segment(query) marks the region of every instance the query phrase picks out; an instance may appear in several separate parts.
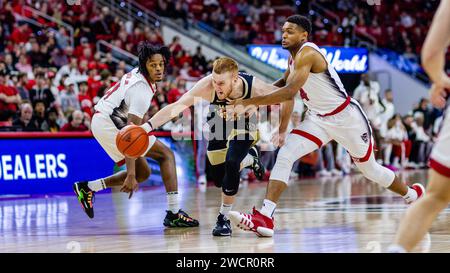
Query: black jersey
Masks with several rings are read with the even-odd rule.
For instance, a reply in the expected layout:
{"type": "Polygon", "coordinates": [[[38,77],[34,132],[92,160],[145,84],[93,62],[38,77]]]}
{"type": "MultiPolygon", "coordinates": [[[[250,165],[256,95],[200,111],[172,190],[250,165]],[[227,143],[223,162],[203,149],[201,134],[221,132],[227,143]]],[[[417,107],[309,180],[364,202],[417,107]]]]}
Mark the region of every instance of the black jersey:
{"type": "MultiPolygon", "coordinates": [[[[227,140],[232,131],[238,130],[239,134],[244,134],[256,131],[257,129],[257,117],[254,113],[251,117],[245,117],[244,115],[238,116],[226,112],[226,106],[229,105],[232,99],[228,99],[220,100],[214,91],[214,97],[210,104],[209,111],[207,118],[207,121],[210,127],[210,140],[214,139],[217,140],[227,140]]],[[[238,76],[243,82],[244,93],[241,99],[247,99],[252,96],[253,76],[243,72],[239,72],[238,76]]]]}

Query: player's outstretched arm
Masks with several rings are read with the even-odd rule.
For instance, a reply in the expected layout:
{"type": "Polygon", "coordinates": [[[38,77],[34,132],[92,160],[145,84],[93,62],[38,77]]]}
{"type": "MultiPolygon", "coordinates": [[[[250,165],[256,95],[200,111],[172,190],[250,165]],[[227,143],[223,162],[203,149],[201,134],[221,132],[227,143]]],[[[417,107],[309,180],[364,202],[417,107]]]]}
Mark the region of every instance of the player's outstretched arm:
{"type": "Polygon", "coordinates": [[[445,63],[445,55],[450,42],[450,0],[442,0],[433,20],[432,24],[424,43],[421,54],[422,61],[422,65],[433,82],[436,83],[441,80],[442,76],[446,76],[444,71],[445,63]]]}
{"type": "MultiPolygon", "coordinates": [[[[122,192],[129,193],[129,198],[131,198],[134,192],[137,191],[138,187],[138,183],[136,179],[136,175],[135,164],[136,159],[132,158],[125,157],[125,161],[126,165],[127,173],[126,179],[125,179],[121,189],[119,190],[122,192]]],[[[128,116],[128,124],[133,124],[140,125],[142,121],[142,118],[136,115],[129,113],[128,116]]]]}
{"type": "Polygon", "coordinates": [[[194,104],[196,100],[201,99],[210,100],[212,96],[211,80],[211,76],[207,76],[199,81],[187,92],[177,101],[171,104],[166,106],[156,113],[148,122],[143,124],[142,127],[148,132],[161,126],[179,115],[183,111],[194,104]]]}
{"type": "MultiPolygon", "coordinates": [[[[284,75],[284,77],[278,80],[272,84],[269,84],[255,77],[253,84],[256,91],[256,96],[262,96],[270,94],[279,89],[278,87],[284,86],[289,76],[289,70],[287,70],[284,75]]],[[[281,111],[279,131],[281,133],[285,133],[287,129],[294,106],[294,98],[283,101],[281,104],[281,111]]]]}
{"type": "Polygon", "coordinates": [[[245,107],[251,105],[268,105],[280,103],[284,101],[292,99],[305,83],[308,77],[312,67],[315,62],[324,58],[317,51],[309,47],[305,47],[295,58],[295,66],[293,70],[288,77],[285,86],[278,89],[268,95],[260,96],[236,102],[234,105],[241,104],[245,107]]]}
{"type": "Polygon", "coordinates": [[[450,91],[450,80],[445,71],[445,55],[450,42],[450,0],[442,0],[433,20],[430,30],[427,36],[421,53],[422,61],[422,65],[433,83],[430,92],[430,100],[434,106],[441,108],[445,107],[447,98],[450,91]]]}

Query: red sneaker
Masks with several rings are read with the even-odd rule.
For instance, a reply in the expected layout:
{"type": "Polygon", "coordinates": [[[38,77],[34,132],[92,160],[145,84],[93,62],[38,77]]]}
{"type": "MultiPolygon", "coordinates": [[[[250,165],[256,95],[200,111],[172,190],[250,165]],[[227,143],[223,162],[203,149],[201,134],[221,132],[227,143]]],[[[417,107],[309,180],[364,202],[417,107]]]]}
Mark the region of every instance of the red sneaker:
{"type": "Polygon", "coordinates": [[[417,192],[417,199],[415,200],[407,200],[407,203],[410,204],[416,201],[420,198],[424,196],[425,194],[425,188],[420,183],[416,183],[409,187],[411,188],[417,192]]]}
{"type": "Polygon", "coordinates": [[[274,219],[266,216],[262,214],[257,210],[253,206],[253,213],[251,214],[242,213],[235,211],[230,211],[228,215],[231,222],[238,227],[242,229],[255,232],[258,236],[265,237],[272,237],[274,232],[274,219]]]}

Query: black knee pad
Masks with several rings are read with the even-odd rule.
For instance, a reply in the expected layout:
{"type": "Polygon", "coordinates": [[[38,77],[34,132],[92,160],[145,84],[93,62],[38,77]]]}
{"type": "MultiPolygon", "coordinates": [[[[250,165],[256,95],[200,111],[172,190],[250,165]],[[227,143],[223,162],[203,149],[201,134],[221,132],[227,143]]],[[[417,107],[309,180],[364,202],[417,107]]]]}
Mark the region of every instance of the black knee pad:
{"type": "Polygon", "coordinates": [[[222,164],[215,165],[211,165],[209,172],[210,177],[213,181],[215,186],[219,188],[223,187],[222,186],[222,184],[225,174],[225,163],[220,163],[222,164]]]}
{"type": "Polygon", "coordinates": [[[240,162],[239,162],[235,160],[227,160],[225,164],[226,172],[225,177],[223,177],[223,181],[222,190],[224,194],[230,196],[235,195],[238,191],[240,179],[240,162]]]}
{"type": "Polygon", "coordinates": [[[223,193],[228,196],[232,196],[237,194],[238,190],[238,186],[240,185],[238,185],[234,187],[227,187],[223,186],[222,189],[223,193]]]}

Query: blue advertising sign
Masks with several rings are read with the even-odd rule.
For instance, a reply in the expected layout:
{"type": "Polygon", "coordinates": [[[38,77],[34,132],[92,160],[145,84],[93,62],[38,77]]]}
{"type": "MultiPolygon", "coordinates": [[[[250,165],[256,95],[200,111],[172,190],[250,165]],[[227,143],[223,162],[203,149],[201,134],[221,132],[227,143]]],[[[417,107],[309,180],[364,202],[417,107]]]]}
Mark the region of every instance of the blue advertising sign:
{"type": "Polygon", "coordinates": [[[94,138],[71,138],[57,139],[51,138],[49,139],[0,139],[0,194],[43,194],[61,192],[68,192],[72,191],[72,184],[77,181],[93,179],[107,176],[113,173],[114,163],[102,149],[94,138]]]}
{"type": "MultiPolygon", "coordinates": [[[[364,73],[368,71],[368,49],[362,48],[332,47],[326,46],[324,47],[320,47],[329,62],[335,69],[339,73],[364,73]]],[[[249,55],[282,71],[286,70],[288,66],[289,52],[278,45],[248,45],[248,52],[249,55]]]]}
{"type": "MultiPolygon", "coordinates": [[[[71,192],[73,183],[82,180],[90,180],[110,176],[118,168],[114,168],[114,163],[94,138],[31,138],[9,139],[1,138],[0,143],[0,195],[11,194],[46,194],[71,192]]],[[[168,137],[159,137],[157,138],[174,151],[177,164],[177,172],[181,183],[195,181],[195,171],[193,147],[191,141],[175,141],[168,137]]],[[[152,170],[152,175],[144,185],[157,185],[162,184],[158,162],[148,159],[149,165],[152,170]]]]}

